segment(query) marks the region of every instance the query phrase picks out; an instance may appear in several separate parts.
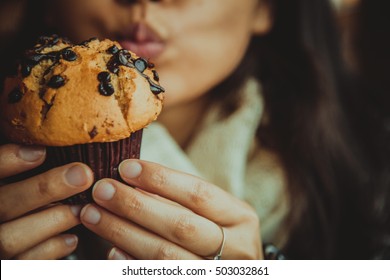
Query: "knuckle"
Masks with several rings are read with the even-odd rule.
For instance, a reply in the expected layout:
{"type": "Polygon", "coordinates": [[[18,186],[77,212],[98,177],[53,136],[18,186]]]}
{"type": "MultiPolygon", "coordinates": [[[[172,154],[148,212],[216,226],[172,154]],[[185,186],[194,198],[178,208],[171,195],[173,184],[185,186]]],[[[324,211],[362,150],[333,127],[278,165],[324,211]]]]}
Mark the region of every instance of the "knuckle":
{"type": "Polygon", "coordinates": [[[71,220],[69,219],[70,215],[68,211],[68,207],[64,205],[59,205],[61,206],[55,206],[54,208],[46,210],[48,214],[46,217],[48,224],[52,227],[59,227],[63,228],[64,227],[68,227],[71,220]]]}
{"type": "Polygon", "coordinates": [[[153,182],[153,186],[157,188],[162,188],[166,186],[167,184],[167,175],[166,170],[162,167],[158,166],[160,167],[156,167],[154,171],[151,175],[151,181],[153,182]]]}
{"type": "Polygon", "coordinates": [[[108,233],[108,240],[115,242],[123,240],[126,236],[126,232],[125,227],[121,226],[120,226],[116,223],[112,221],[110,221],[107,226],[110,230],[108,233]]]}
{"type": "Polygon", "coordinates": [[[37,186],[37,191],[39,196],[42,197],[47,198],[51,198],[52,196],[51,192],[50,191],[49,183],[45,179],[43,180],[39,180],[37,186]]]}
{"type": "Polygon", "coordinates": [[[136,194],[129,194],[125,199],[124,208],[126,209],[122,209],[126,212],[130,211],[135,215],[142,213],[144,209],[144,203],[142,202],[140,197],[136,194]]]}
{"type": "Polygon", "coordinates": [[[167,244],[163,244],[159,246],[157,251],[156,258],[158,260],[178,260],[179,258],[178,254],[174,247],[167,244]]]}
{"type": "Polygon", "coordinates": [[[174,222],[173,233],[174,238],[180,242],[180,243],[187,242],[190,240],[192,240],[196,232],[196,226],[194,225],[192,220],[188,214],[184,215],[182,215],[174,222]]]}
{"type": "Polygon", "coordinates": [[[45,200],[51,200],[56,198],[52,188],[51,189],[51,184],[53,180],[54,176],[51,175],[52,171],[47,173],[43,173],[37,176],[32,182],[35,182],[36,187],[35,188],[36,195],[41,198],[45,200]]]}
{"type": "Polygon", "coordinates": [[[205,187],[204,183],[199,182],[195,183],[191,190],[189,194],[189,198],[193,206],[197,208],[198,209],[206,207],[208,203],[212,199],[211,196],[212,196],[209,189],[205,187]]]}

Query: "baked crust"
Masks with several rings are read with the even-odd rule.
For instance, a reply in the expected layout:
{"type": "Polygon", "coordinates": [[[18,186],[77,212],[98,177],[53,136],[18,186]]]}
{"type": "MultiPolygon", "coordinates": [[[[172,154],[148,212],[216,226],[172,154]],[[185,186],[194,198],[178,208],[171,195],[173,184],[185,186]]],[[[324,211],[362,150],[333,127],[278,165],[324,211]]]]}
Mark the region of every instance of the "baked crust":
{"type": "Polygon", "coordinates": [[[6,78],[2,95],[0,97],[0,109],[1,115],[0,126],[4,135],[12,142],[27,144],[55,146],[64,146],[97,142],[110,142],[129,137],[132,132],[142,129],[157,118],[162,109],[163,97],[163,88],[159,86],[159,79],[153,65],[128,51],[122,50],[118,43],[107,39],[101,41],[97,39],[90,40],[78,45],[74,45],[63,39],[54,36],[41,38],[41,43],[36,45],[34,49],[26,52],[26,56],[20,65],[16,76],[6,78]],[[105,72],[103,76],[98,75],[105,72]]]}

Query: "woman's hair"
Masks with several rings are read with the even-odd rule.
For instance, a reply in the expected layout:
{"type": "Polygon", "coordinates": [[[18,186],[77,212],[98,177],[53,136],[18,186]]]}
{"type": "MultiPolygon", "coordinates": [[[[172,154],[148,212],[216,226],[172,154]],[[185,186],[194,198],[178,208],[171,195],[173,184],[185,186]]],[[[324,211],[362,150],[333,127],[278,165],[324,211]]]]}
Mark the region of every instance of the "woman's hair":
{"type": "Polygon", "coordinates": [[[353,96],[351,96],[352,112],[354,128],[364,152],[365,169],[369,171],[370,176],[365,184],[360,196],[360,203],[364,206],[362,216],[366,223],[365,240],[368,245],[369,254],[376,258],[390,259],[390,84],[389,80],[390,66],[390,43],[388,39],[390,32],[390,20],[388,13],[390,6],[390,2],[385,0],[360,0],[352,28],[353,33],[350,45],[354,48],[350,50],[353,54],[356,69],[352,69],[355,75],[353,96]]]}
{"type": "MultiPolygon", "coordinates": [[[[346,109],[350,98],[346,86],[337,30],[329,0],[261,0],[267,2],[273,13],[273,27],[267,35],[253,38],[245,57],[234,73],[212,91],[212,97],[217,97],[218,93],[223,94],[227,111],[231,112],[237,105],[237,91],[249,76],[255,76],[261,81],[269,122],[258,129],[257,138],[261,144],[277,152],[286,170],[289,182],[288,186],[291,210],[286,220],[291,234],[284,249],[288,257],[306,259],[339,258],[371,258],[369,245],[362,244],[365,237],[372,232],[365,230],[370,218],[376,213],[368,214],[363,221],[361,194],[368,176],[361,165],[361,152],[355,140],[355,131],[350,129],[349,121],[354,119],[355,111],[346,109]]],[[[30,6],[26,15],[22,29],[9,48],[1,48],[1,59],[5,59],[11,51],[16,54],[34,41],[36,36],[46,31],[42,20],[45,14],[40,1],[26,1],[30,6]]],[[[220,96],[213,100],[222,100],[220,96]]]]}
{"type": "MultiPolygon", "coordinates": [[[[306,259],[339,258],[370,258],[368,244],[361,244],[368,232],[364,228],[368,224],[361,219],[364,215],[364,202],[360,201],[364,182],[368,181],[368,174],[363,168],[361,151],[350,122],[352,110],[347,110],[349,105],[349,90],[347,77],[344,69],[337,26],[333,11],[328,0],[266,0],[273,13],[273,27],[267,35],[253,38],[246,57],[242,63],[227,81],[218,86],[218,91],[225,92],[235,84],[234,90],[244,83],[248,76],[256,76],[262,84],[267,116],[270,122],[259,127],[257,137],[261,145],[274,150],[280,157],[287,172],[290,203],[290,211],[287,218],[290,235],[288,242],[284,249],[288,257],[306,259]],[[361,237],[360,243],[356,240],[361,237]]],[[[232,107],[237,98],[232,91],[228,109],[232,107]]]]}
{"type": "Polygon", "coordinates": [[[288,173],[291,211],[288,218],[291,235],[285,250],[292,258],[339,258],[342,253],[342,239],[343,207],[347,200],[347,191],[353,193],[356,187],[353,174],[359,169],[349,128],[342,95],[344,88],[344,74],[337,30],[332,9],[328,0],[296,0],[290,1],[274,0],[270,2],[274,17],[273,28],[269,34],[262,38],[257,38],[255,44],[259,53],[258,76],[264,86],[264,95],[270,122],[266,127],[260,127],[258,136],[261,141],[278,152],[288,173]]]}

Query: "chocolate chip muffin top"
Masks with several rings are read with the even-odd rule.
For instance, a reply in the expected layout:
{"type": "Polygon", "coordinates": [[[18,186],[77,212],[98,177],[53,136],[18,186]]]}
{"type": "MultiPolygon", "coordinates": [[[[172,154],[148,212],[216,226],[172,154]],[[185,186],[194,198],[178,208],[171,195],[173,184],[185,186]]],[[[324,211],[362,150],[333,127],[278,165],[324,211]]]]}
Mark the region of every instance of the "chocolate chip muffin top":
{"type": "Polygon", "coordinates": [[[162,108],[163,94],[164,90],[159,84],[159,78],[153,64],[129,51],[122,49],[118,43],[107,39],[101,40],[94,38],[76,45],[63,38],[54,35],[50,37],[41,37],[33,49],[27,51],[19,63],[16,75],[6,78],[0,99],[0,128],[3,134],[12,142],[28,144],[55,146],[64,146],[97,142],[110,142],[129,137],[132,132],[142,129],[157,118],[162,108]]]}

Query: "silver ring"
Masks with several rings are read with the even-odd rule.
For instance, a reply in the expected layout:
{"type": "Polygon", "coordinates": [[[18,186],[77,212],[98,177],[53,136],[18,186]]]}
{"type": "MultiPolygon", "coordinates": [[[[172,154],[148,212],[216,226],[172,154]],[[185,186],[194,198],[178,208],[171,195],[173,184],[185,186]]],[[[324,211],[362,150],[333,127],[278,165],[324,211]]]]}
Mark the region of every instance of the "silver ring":
{"type": "Polygon", "coordinates": [[[222,255],[225,243],[225,232],[223,227],[221,226],[219,226],[221,230],[222,234],[222,241],[220,246],[218,250],[218,252],[213,258],[213,260],[221,260],[222,255]]]}

